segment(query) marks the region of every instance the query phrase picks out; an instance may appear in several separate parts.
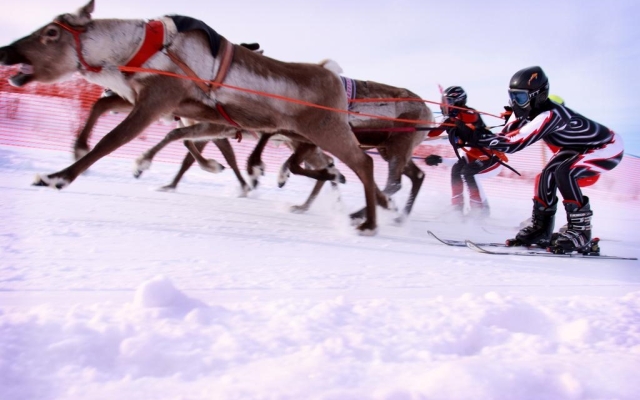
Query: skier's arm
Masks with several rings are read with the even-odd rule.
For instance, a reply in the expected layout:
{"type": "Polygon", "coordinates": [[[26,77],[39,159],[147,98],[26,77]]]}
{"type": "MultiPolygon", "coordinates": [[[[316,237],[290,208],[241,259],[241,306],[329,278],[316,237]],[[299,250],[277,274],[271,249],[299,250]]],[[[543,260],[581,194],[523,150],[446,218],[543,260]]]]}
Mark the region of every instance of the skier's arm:
{"type": "Polygon", "coordinates": [[[561,121],[560,117],[557,114],[547,111],[540,114],[529,123],[517,129],[499,134],[495,134],[487,130],[480,132],[475,131],[471,134],[464,131],[464,127],[457,127],[459,138],[473,147],[482,147],[507,153],[513,153],[523,149],[543,138],[555,129],[561,121]]]}
{"type": "Polygon", "coordinates": [[[453,125],[451,118],[448,118],[443,121],[439,127],[430,131],[427,135],[429,137],[436,137],[441,135],[449,126],[453,125]]]}

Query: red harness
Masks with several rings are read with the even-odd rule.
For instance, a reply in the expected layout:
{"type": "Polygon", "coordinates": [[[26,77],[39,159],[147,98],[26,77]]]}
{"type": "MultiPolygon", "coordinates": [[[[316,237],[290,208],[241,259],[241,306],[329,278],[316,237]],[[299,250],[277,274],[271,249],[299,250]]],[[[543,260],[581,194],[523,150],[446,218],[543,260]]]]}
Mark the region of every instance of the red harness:
{"type": "MultiPolygon", "coordinates": [[[[144,39],[137,52],[131,58],[125,66],[130,67],[140,67],[154,55],[164,47],[164,25],[161,21],[151,20],[145,26],[145,34],[144,39]]],[[[76,51],[80,62],[84,69],[90,72],[98,73],[102,71],[102,66],[92,66],[87,63],[82,54],[82,44],[80,39],[80,35],[86,32],[86,28],[75,28],[57,20],[53,22],[72,34],[76,44],[76,51]]]]}
{"type": "Polygon", "coordinates": [[[164,38],[165,32],[164,25],[161,21],[151,20],[145,26],[145,35],[144,40],[137,52],[129,61],[125,66],[130,67],[140,67],[154,55],[163,49],[164,45],[164,38]]]}

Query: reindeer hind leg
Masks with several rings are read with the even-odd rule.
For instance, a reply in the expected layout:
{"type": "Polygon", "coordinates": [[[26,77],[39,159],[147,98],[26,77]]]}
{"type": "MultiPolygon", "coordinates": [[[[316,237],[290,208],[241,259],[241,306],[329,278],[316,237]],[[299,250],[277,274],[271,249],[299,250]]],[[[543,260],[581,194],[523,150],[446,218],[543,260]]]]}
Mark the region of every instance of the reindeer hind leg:
{"type": "Polygon", "coordinates": [[[246,197],[251,188],[244,179],[239,169],[233,149],[228,139],[217,139],[212,141],[216,145],[223,155],[228,164],[231,168],[236,176],[240,184],[241,188],[241,197],[246,197]]]}
{"type": "MultiPolygon", "coordinates": [[[[189,170],[194,163],[195,159],[191,153],[192,152],[187,152],[184,158],[180,168],[178,172],[170,184],[163,186],[157,190],[162,191],[174,191],[181,180],[186,171],[189,170]]],[[[208,143],[208,141],[199,141],[194,143],[196,147],[201,153],[208,143]]]]}
{"type": "Polygon", "coordinates": [[[404,207],[401,213],[395,220],[396,223],[401,224],[406,220],[411,212],[416,199],[425,178],[424,172],[410,159],[403,172],[412,182],[411,190],[404,207]]]}

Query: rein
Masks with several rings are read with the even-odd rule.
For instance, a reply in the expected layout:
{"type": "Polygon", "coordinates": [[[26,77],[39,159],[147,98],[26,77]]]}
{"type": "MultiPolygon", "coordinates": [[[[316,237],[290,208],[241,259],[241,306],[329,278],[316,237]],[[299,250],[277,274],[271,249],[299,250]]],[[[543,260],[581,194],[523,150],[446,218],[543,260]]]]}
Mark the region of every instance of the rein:
{"type": "Polygon", "coordinates": [[[487,151],[484,148],[480,147],[478,149],[486,156],[491,158],[489,159],[494,159],[500,164],[517,174],[518,176],[522,176],[521,175],[517,170],[510,166],[506,163],[502,161],[499,157],[495,156],[495,154],[489,155],[487,151]]]}

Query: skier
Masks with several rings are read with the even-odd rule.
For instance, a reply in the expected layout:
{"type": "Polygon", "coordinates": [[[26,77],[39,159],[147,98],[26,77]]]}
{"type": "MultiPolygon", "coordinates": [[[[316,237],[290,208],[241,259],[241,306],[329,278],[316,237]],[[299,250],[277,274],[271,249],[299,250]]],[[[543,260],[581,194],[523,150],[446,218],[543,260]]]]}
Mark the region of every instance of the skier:
{"type": "Polygon", "coordinates": [[[485,129],[481,134],[458,122],[454,133],[461,141],[473,147],[481,147],[511,153],[521,150],[541,139],[558,149],[542,171],[534,198],[531,224],[521,229],[514,239],[507,244],[548,246],[553,253],[576,252],[590,252],[592,232],[591,218],[593,214],[588,197],[582,194],[578,180],[585,178],[592,178],[617,166],[623,157],[624,149],[622,138],[608,128],[585,117],[562,105],[549,100],[549,81],[543,70],[538,65],[517,71],[511,79],[509,89],[510,104],[516,117],[509,122],[501,134],[495,134],[485,129]],[[567,231],[553,234],[557,200],[556,189],[560,190],[567,216],[567,231]]]}
{"type": "MultiPolygon", "coordinates": [[[[477,149],[467,149],[462,147],[463,152],[462,156],[458,155],[458,142],[451,141],[453,137],[450,135],[450,141],[458,157],[457,159],[444,158],[439,155],[432,154],[425,158],[426,165],[435,166],[442,163],[451,167],[451,184],[452,192],[451,203],[454,212],[462,217],[465,200],[463,196],[465,182],[469,196],[469,216],[476,217],[488,217],[490,213],[489,203],[478,179],[497,175],[503,167],[497,160],[508,161],[504,153],[493,151],[484,151],[477,149]]],[[[448,133],[455,129],[455,120],[473,126],[475,130],[487,128],[480,115],[472,108],[466,106],[467,95],[463,88],[458,86],[451,86],[442,93],[441,109],[442,113],[446,118],[439,127],[428,134],[429,137],[437,137],[446,131],[448,133]]]]}

